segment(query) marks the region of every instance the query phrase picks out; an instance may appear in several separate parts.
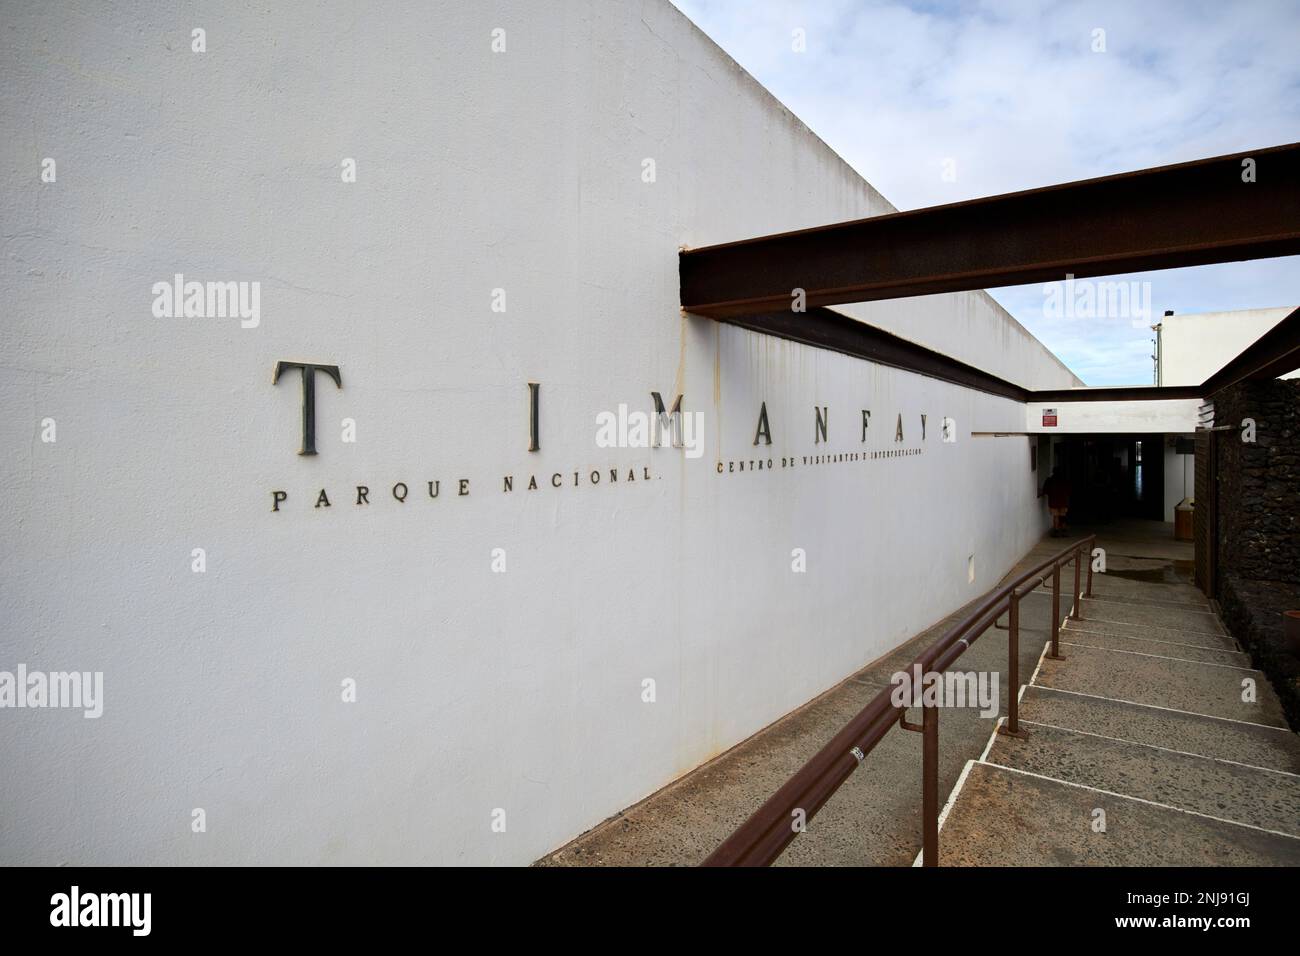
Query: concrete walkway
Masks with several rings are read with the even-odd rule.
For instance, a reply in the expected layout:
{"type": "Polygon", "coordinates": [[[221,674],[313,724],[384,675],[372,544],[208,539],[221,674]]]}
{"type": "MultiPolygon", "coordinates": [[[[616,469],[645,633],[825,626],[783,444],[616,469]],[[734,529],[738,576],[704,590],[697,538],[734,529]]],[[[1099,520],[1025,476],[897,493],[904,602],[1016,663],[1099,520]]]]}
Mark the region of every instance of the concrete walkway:
{"type": "MultiPolygon", "coordinates": [[[[1098,530],[1098,545],[1107,551],[1107,574],[1094,577],[1094,599],[1085,603],[1084,621],[1068,623],[1062,634],[1064,661],[1038,666],[1050,634],[1050,590],[1026,597],[1022,605],[1020,674],[1036,676],[1021,698],[1022,725],[1032,730],[1026,741],[993,735],[998,719],[981,718],[974,709],[945,709],[940,718],[940,794],[952,793],[939,839],[944,865],[1057,864],[1140,862],[1296,862],[1294,832],[1300,819],[1300,749],[1266,680],[1237,648],[1191,583],[1191,545],[1173,541],[1169,524],[1128,522],[1098,530]],[[1092,810],[1109,807],[1107,834],[1092,834],[1092,810]],[[1241,702],[1240,678],[1256,680],[1257,704],[1241,702]]],[[[705,765],[538,861],[538,865],[697,865],[959,615],[962,609],[831,690],[705,765]]],[[[920,852],[921,735],[893,729],[780,858],[778,865],[910,865],[920,852]]],[[[999,672],[1002,715],[1007,707],[1006,632],[989,629],[959,661],[955,669],[999,672]]],[[[1006,579],[1066,546],[1068,539],[1044,538],[1006,579]]],[[[1062,616],[1068,613],[1069,582],[1063,572],[1062,616]]]]}
{"type": "MultiPolygon", "coordinates": [[[[908,664],[962,614],[961,609],[880,660],[720,756],[538,861],[542,865],[697,865],[882,689],[892,674],[908,664]]],[[[909,865],[920,846],[921,735],[895,730],[891,731],[782,857],[781,864],[909,865]]],[[[945,711],[940,726],[940,793],[949,793],[968,761],[980,754],[995,723],[972,710],[945,711]]],[[[959,660],[961,670],[999,671],[1002,714],[1006,709],[1006,632],[990,630],[959,660]]],[[[1031,674],[1048,633],[1051,602],[1028,600],[1023,608],[1020,670],[1022,677],[1031,674]]],[[[1069,541],[1045,538],[1017,567],[1026,568],[1065,546],[1069,541]]]]}

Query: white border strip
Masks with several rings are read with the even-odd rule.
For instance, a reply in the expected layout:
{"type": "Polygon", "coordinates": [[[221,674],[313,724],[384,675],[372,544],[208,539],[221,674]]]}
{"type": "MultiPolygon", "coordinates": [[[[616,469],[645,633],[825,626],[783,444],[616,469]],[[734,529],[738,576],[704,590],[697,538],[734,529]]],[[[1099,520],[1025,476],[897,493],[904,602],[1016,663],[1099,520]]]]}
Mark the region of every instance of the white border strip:
{"type": "MultiPolygon", "coordinates": [[[[1022,718],[1021,723],[1048,728],[1065,733],[1102,739],[1136,747],[1141,747],[1178,755],[1222,763],[1242,768],[1276,774],[1293,779],[1300,780],[1300,774],[1246,763],[1238,761],[1193,752],[1177,750],[1172,748],[1070,728],[1022,718]]],[[[980,762],[988,762],[982,757],[980,762]]]]}
{"type": "Polygon", "coordinates": [[[1089,620],[1101,623],[1115,624],[1136,627],[1155,627],[1160,629],[1193,633],[1222,637],[1230,637],[1225,630],[1217,631],[1203,631],[1188,627],[1173,627],[1163,624],[1152,624],[1140,622],[1128,622],[1096,617],[1091,617],[1081,620],[1089,620]]]}
{"type": "MultiPolygon", "coordinates": [[[[1075,623],[1081,625],[1093,624],[1108,625],[1112,628],[1121,628],[1126,627],[1136,629],[1138,633],[1132,636],[1143,635],[1161,631],[1174,633],[1179,635],[1194,634],[1202,636],[1211,636],[1237,644],[1235,640],[1230,634],[1200,631],[1194,629],[1161,625],[1117,621],[1089,616],[1085,618],[1078,619],[1075,623]]],[[[1117,636],[1128,636],[1123,633],[1117,636]]]]}
{"type": "Polygon", "coordinates": [[[984,764],[995,770],[1010,772],[1120,799],[1139,803],[1218,822],[1248,829],[1292,840],[1300,841],[1300,836],[1290,834],[1238,821],[1164,804],[1158,802],[1101,789],[1019,769],[995,764],[984,764]]]}
{"type": "MultiPolygon", "coordinates": [[[[963,788],[972,766],[983,761],[967,760],[952,791],[939,816],[937,829],[941,833],[945,821],[960,792],[963,788]]],[[[912,867],[921,867],[923,863],[924,846],[917,853],[913,860],[912,867]]]]}
{"type": "MultiPolygon", "coordinates": [[[[1133,606],[1166,608],[1172,610],[1189,610],[1205,613],[1213,613],[1209,603],[1203,599],[1197,599],[1182,601],[1173,601],[1156,598],[1144,599],[1136,597],[1130,598],[1095,593],[1091,595],[1082,594],[1086,600],[1104,603],[1133,606]]],[[[1051,594],[1051,589],[1044,587],[1039,587],[1028,593],[1051,594]]]]}
{"type": "Polygon", "coordinates": [[[978,759],[978,762],[986,762],[986,759],[995,741],[999,735],[998,730],[1006,721],[1008,717],[1000,717],[995,724],[995,726],[983,751],[978,759]]]}
{"type": "Polygon", "coordinates": [[[1024,689],[1028,686],[1036,686],[1035,683],[1042,666],[1048,650],[1051,646],[1050,639],[1045,643],[1041,652],[1037,663],[1030,677],[1028,684],[1022,686],[1020,693],[1022,697],[1024,689]]]}
{"type": "Polygon", "coordinates": [[[1191,660],[1113,648],[1097,647],[1093,645],[1078,644],[1067,641],[1060,641],[1064,645],[1082,648],[1099,650],[1111,653],[1117,653],[1134,656],[1140,656],[1153,659],[1189,663],[1198,665],[1245,671],[1260,674],[1264,673],[1256,669],[1227,664],[1191,660]]]}
{"type": "Polygon", "coordinates": [[[1231,648],[1162,640],[1157,638],[1115,633],[1084,627],[1090,619],[1081,619],[1072,623],[1072,630],[1079,633],[1108,637],[1124,640],[1145,641],[1151,643],[1158,643],[1176,647],[1184,647],[1193,649],[1223,653],[1244,654],[1244,652],[1231,648]]]}
{"type": "Polygon", "coordinates": [[[1216,715],[1188,711],[1146,703],[1086,693],[1045,685],[1034,684],[1035,689],[1106,701],[1121,704],[1164,711],[1213,720],[1217,720],[1292,734],[1292,730],[1288,727],[1264,724],[1216,715]]]}

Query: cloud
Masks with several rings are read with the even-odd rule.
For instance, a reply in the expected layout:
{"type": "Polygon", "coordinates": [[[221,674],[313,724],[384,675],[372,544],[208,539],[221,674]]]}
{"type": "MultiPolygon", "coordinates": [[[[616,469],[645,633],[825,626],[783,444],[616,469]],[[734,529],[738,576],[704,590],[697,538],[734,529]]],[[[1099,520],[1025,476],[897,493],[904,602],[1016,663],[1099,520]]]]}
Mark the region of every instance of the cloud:
{"type": "MultiPolygon", "coordinates": [[[[1300,5],[1262,0],[1241,4],[1195,2],[905,3],[874,0],[757,0],[673,0],[682,10],[899,208],[914,208],[1290,142],[1300,127],[1300,5]],[[793,52],[791,38],[796,27],[805,31],[807,52],[793,52]],[[1099,31],[1104,31],[1105,52],[1094,52],[1099,31]]],[[[1134,279],[1152,282],[1155,310],[1195,311],[1300,304],[1300,260],[1290,258],[1148,274],[1134,279]]],[[[1041,318],[1041,288],[989,291],[1091,385],[1150,382],[1149,343],[1129,326],[1063,333],[1041,318]]]]}

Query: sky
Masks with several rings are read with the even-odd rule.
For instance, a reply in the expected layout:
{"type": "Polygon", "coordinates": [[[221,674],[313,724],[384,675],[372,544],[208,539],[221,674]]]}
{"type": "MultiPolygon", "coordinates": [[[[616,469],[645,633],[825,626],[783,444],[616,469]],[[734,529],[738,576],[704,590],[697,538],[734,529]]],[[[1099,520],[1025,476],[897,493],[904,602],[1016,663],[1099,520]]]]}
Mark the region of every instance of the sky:
{"type": "MultiPolygon", "coordinates": [[[[1251,0],[1233,3],[1154,0],[1099,2],[826,0],[672,0],[684,13],[899,209],[910,209],[1294,142],[1300,131],[1300,1],[1251,0]],[[797,51],[799,29],[806,49],[797,51]]],[[[1128,283],[1135,303],[1125,315],[1086,319],[1057,316],[1042,284],[988,291],[1089,385],[1151,384],[1153,376],[1151,325],[1169,308],[1180,313],[1300,305],[1300,256],[1110,277],[1128,283]]]]}

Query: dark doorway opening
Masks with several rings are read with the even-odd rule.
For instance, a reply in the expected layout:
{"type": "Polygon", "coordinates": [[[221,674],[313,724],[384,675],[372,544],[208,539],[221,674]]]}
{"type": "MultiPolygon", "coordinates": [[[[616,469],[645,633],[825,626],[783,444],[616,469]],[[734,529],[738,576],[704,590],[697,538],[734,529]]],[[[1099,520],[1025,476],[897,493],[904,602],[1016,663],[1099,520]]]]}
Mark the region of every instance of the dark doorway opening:
{"type": "Polygon", "coordinates": [[[1059,440],[1053,446],[1054,462],[1061,465],[1072,487],[1068,519],[1072,523],[1101,523],[1126,518],[1164,520],[1164,438],[1159,434],[1066,437],[1059,440]]]}

